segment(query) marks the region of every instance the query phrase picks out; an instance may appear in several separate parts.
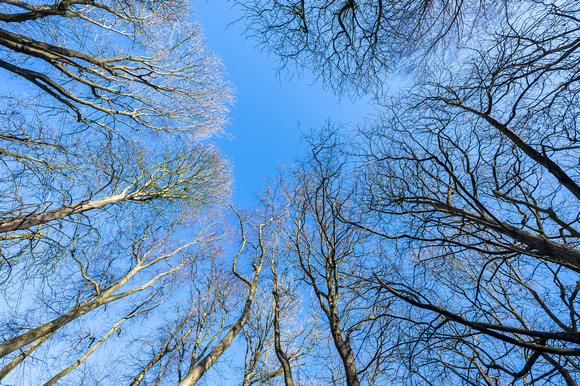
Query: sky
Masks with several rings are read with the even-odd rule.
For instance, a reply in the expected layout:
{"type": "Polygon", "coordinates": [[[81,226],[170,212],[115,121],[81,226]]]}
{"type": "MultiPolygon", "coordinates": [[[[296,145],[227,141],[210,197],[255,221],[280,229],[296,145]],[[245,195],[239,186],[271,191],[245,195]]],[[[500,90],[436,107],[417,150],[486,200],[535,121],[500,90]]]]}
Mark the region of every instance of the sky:
{"type": "MultiPolygon", "coordinates": [[[[276,74],[277,60],[256,48],[256,43],[244,35],[245,26],[240,22],[234,23],[241,17],[241,11],[225,0],[199,1],[195,3],[196,12],[205,30],[207,44],[214,53],[221,58],[228,74],[228,80],[234,85],[236,101],[230,112],[230,124],[225,128],[230,137],[217,140],[217,145],[232,162],[234,174],[233,204],[239,207],[251,207],[254,201],[254,192],[261,190],[264,179],[276,175],[279,165],[291,164],[301,151],[300,132],[307,133],[312,129],[318,129],[328,120],[338,123],[362,122],[365,116],[373,111],[372,106],[363,100],[357,102],[344,98],[340,102],[337,97],[306,77],[302,79],[280,79],[276,74]]],[[[240,348],[236,346],[229,354],[240,355],[240,348]]],[[[210,376],[209,385],[221,383],[213,383],[210,376]]],[[[227,372],[220,374],[227,378],[227,372]]]]}
{"type": "Polygon", "coordinates": [[[256,43],[244,35],[245,26],[240,22],[235,22],[242,14],[240,9],[226,0],[199,1],[195,3],[196,12],[205,29],[206,40],[210,49],[222,59],[228,74],[228,79],[236,88],[236,101],[230,113],[230,124],[225,128],[230,137],[217,140],[217,145],[232,162],[235,182],[232,202],[238,206],[251,206],[255,192],[261,188],[263,179],[276,175],[278,166],[293,162],[300,151],[300,132],[308,133],[312,129],[318,129],[329,119],[336,123],[346,123],[362,121],[366,115],[372,112],[371,106],[363,100],[355,102],[346,98],[341,101],[330,92],[323,90],[322,86],[308,78],[298,79],[279,78],[276,73],[276,59],[255,48],[256,43]]]}
{"type": "MultiPolygon", "coordinates": [[[[225,0],[199,0],[195,4],[198,17],[204,28],[208,47],[221,58],[228,74],[228,80],[234,85],[236,101],[230,112],[230,124],[225,128],[229,136],[217,140],[217,145],[232,162],[234,175],[233,203],[239,207],[251,207],[253,200],[254,192],[261,189],[263,180],[276,174],[279,165],[291,163],[301,151],[300,138],[302,132],[307,133],[312,129],[320,128],[329,119],[336,123],[347,123],[361,121],[373,109],[364,101],[355,102],[344,98],[339,104],[339,99],[330,92],[325,92],[320,84],[313,84],[306,74],[306,79],[279,79],[276,74],[276,60],[255,48],[256,43],[243,35],[245,27],[242,23],[232,23],[241,17],[241,12],[225,0]]],[[[239,348],[226,352],[225,357],[239,355],[239,348]]],[[[210,378],[205,381],[210,385],[223,383],[210,378]]],[[[0,90],[9,85],[0,83],[0,90]]]]}

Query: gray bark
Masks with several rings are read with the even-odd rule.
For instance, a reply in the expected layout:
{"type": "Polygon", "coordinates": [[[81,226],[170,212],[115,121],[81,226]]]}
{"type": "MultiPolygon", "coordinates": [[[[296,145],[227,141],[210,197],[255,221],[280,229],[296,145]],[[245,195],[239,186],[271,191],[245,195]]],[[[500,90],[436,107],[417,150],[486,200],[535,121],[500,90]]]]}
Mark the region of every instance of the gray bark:
{"type": "Polygon", "coordinates": [[[236,322],[223,339],[211,350],[209,354],[190,370],[188,374],[177,386],[191,386],[196,384],[199,380],[212,366],[232,343],[234,339],[241,330],[249,318],[252,304],[257,286],[257,280],[254,280],[252,287],[250,289],[250,293],[246,301],[244,309],[240,318],[236,322]]]}
{"type": "Polygon", "coordinates": [[[35,350],[43,343],[51,337],[53,333],[46,335],[40,339],[35,342],[18,355],[16,357],[0,370],[0,381],[4,378],[15,368],[21,363],[35,350]]]}
{"type": "Polygon", "coordinates": [[[240,317],[228,332],[216,346],[199,362],[195,366],[192,361],[188,375],[177,385],[180,386],[191,386],[196,384],[199,380],[211,367],[227,349],[232,344],[233,340],[242,329],[249,318],[252,305],[258,285],[258,281],[262,267],[264,258],[264,248],[262,242],[262,228],[273,219],[260,226],[259,234],[260,239],[259,243],[261,251],[259,261],[253,264],[255,272],[252,282],[238,274],[236,270],[236,265],[237,259],[243,250],[246,242],[242,221],[240,216],[234,211],[240,220],[240,225],[242,232],[243,243],[240,250],[234,259],[232,269],[233,273],[240,279],[249,286],[249,293],[246,299],[245,306],[240,317]]]}
{"type": "Polygon", "coordinates": [[[290,362],[282,349],[280,339],[280,328],[279,324],[280,304],[280,298],[278,290],[278,286],[277,275],[273,269],[273,275],[274,285],[273,294],[275,302],[274,319],[274,338],[275,352],[278,359],[281,364],[284,374],[284,381],[286,386],[294,386],[292,375],[290,362]]]}
{"type": "Polygon", "coordinates": [[[567,267],[577,272],[580,272],[580,251],[565,245],[556,243],[540,235],[531,233],[506,223],[470,212],[438,201],[422,200],[416,200],[416,202],[431,205],[438,209],[459,217],[466,219],[511,238],[516,241],[527,246],[531,249],[538,252],[544,256],[544,259],[567,267]]]}
{"type": "Polygon", "coordinates": [[[39,225],[93,209],[101,208],[107,205],[117,203],[132,198],[131,194],[120,194],[118,195],[112,196],[92,201],[85,201],[63,206],[59,208],[40,213],[33,213],[12,218],[6,219],[0,221],[0,233],[27,229],[33,226],[39,225]]]}

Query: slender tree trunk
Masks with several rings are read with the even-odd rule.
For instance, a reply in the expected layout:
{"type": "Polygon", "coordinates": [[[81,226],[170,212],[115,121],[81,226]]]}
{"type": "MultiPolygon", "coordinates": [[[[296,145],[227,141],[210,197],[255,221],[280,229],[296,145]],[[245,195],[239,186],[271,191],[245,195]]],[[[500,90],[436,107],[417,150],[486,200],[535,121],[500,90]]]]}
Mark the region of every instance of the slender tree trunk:
{"type": "Polygon", "coordinates": [[[544,153],[543,154],[532,147],[520,136],[507,126],[487,113],[460,103],[451,103],[451,105],[457,106],[478,116],[483,118],[492,126],[497,129],[509,139],[514,144],[534,161],[545,168],[551,174],[578,199],[580,200],[580,186],[557,164],[544,153]]]}
{"type": "Polygon", "coordinates": [[[254,281],[254,284],[250,290],[242,315],[225,336],[210,352],[210,353],[199,362],[177,386],[191,386],[196,384],[199,380],[211,367],[232,343],[237,334],[240,332],[250,316],[250,311],[257,286],[257,281],[254,281]]]}
{"type": "Polygon", "coordinates": [[[37,340],[52,334],[68,323],[93,310],[106,302],[94,301],[84,306],[78,307],[59,317],[43,325],[0,344],[0,358],[1,358],[37,340]]]}
{"type": "MultiPolygon", "coordinates": [[[[261,234],[264,223],[260,227],[260,237],[261,255],[258,263],[254,264],[255,274],[252,282],[240,276],[235,269],[237,258],[243,249],[245,244],[245,235],[243,244],[238,255],[234,258],[233,267],[233,271],[235,275],[249,285],[249,293],[246,299],[245,306],[241,316],[224,337],[198,364],[191,368],[188,374],[177,386],[191,386],[196,384],[199,380],[211,367],[227,349],[232,344],[233,340],[242,329],[249,318],[252,305],[258,285],[258,281],[263,263],[264,257],[264,250],[262,244],[261,234]]],[[[240,224],[242,224],[241,217],[240,224]]],[[[243,233],[243,225],[242,230],[243,233]]]]}
{"type": "Polygon", "coordinates": [[[0,370],[0,381],[4,378],[15,368],[27,357],[43,343],[51,337],[53,333],[46,335],[32,344],[0,370]]]}
{"type": "Polygon", "coordinates": [[[175,335],[189,320],[190,313],[176,326],[173,333],[169,336],[164,344],[160,349],[143,369],[141,372],[134,377],[129,386],[138,386],[141,382],[145,376],[148,371],[161,360],[162,360],[164,356],[178,348],[181,347],[191,332],[192,329],[190,328],[185,332],[180,340],[172,346],[170,346],[173,339],[175,335]]]}
{"type": "Polygon", "coordinates": [[[274,340],[275,352],[278,359],[281,364],[284,374],[284,380],[286,386],[294,386],[292,375],[290,362],[282,349],[280,339],[280,328],[279,324],[280,306],[280,298],[278,290],[278,285],[277,276],[273,268],[273,279],[274,283],[273,294],[275,302],[274,317],[274,340]]]}
{"type": "Polygon", "coordinates": [[[112,326],[106,334],[101,337],[97,343],[93,345],[84,353],[82,357],[66,368],[54,376],[47,382],[43,386],[52,386],[63,377],[70,373],[85,361],[93,352],[97,350],[100,345],[112,334],[115,332],[124,321],[132,316],[128,316],[119,321],[112,326]]]}
{"type": "Polygon", "coordinates": [[[572,377],[569,371],[565,369],[562,365],[553,359],[550,355],[543,353],[542,356],[547,361],[561,374],[565,381],[567,386],[577,386],[576,382],[572,377]]]}
{"type": "Polygon", "coordinates": [[[87,304],[74,308],[65,314],[36,328],[20,335],[0,344],[0,358],[4,357],[12,352],[48,335],[52,334],[62,327],[74,320],[107,303],[123,298],[150,286],[151,282],[116,295],[112,294],[123,286],[133,276],[142,268],[137,264],[130,273],[95,299],[87,304]]]}
{"type": "Polygon", "coordinates": [[[330,307],[331,314],[330,327],[334,342],[339,355],[343,363],[345,371],[347,386],[360,386],[360,384],[356,367],[354,354],[350,345],[343,337],[343,333],[339,325],[338,313],[335,306],[330,307]]]}

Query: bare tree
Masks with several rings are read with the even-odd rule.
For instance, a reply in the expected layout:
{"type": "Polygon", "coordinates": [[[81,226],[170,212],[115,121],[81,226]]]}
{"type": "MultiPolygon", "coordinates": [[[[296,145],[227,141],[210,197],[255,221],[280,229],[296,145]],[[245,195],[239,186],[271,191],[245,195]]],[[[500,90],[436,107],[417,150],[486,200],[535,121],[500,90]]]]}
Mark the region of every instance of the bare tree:
{"type": "MultiPolygon", "coordinates": [[[[199,235],[189,242],[182,245],[176,245],[171,234],[181,229],[177,228],[164,235],[148,226],[143,236],[131,242],[128,247],[123,244],[134,238],[118,234],[118,244],[109,246],[107,251],[102,244],[97,250],[83,250],[71,251],[70,262],[64,266],[70,270],[74,267],[73,262],[79,266],[78,271],[68,271],[68,281],[57,281],[56,284],[60,286],[57,294],[47,291],[38,292],[33,295],[41,301],[40,307],[28,308],[23,301],[13,307],[27,308],[28,312],[24,320],[30,321],[31,317],[39,312],[37,324],[15,328],[11,327],[18,319],[11,321],[2,331],[6,341],[0,344],[1,356],[6,356],[31,344],[31,348],[50,356],[59,351],[59,344],[53,340],[75,340],[75,328],[86,328],[90,331],[98,330],[99,326],[91,326],[85,315],[93,314],[104,307],[111,306],[109,312],[111,317],[129,307],[130,311],[115,322],[103,336],[95,343],[92,339],[84,354],[72,364],[49,380],[47,384],[52,384],[72,371],[82,363],[114,332],[119,330],[121,323],[140,315],[146,315],[162,302],[167,303],[170,294],[181,286],[182,272],[204,258],[208,237],[213,238],[207,229],[201,229],[199,235]],[[53,302],[50,312],[42,308],[48,302],[53,302]],[[93,259],[90,252],[97,252],[99,259],[93,259]],[[77,321],[85,320],[83,327],[77,321]]],[[[84,343],[80,342],[72,345],[76,350],[67,350],[67,355],[74,356],[76,351],[82,349],[84,343]]],[[[15,362],[13,359],[3,370],[4,375],[14,368],[15,362]]],[[[48,279],[58,279],[58,275],[48,275],[48,279]]],[[[21,362],[24,355],[17,355],[15,359],[21,362]]],[[[24,356],[29,356],[31,352],[27,349],[24,356]]],[[[60,352],[61,360],[67,358],[60,352]]],[[[47,371],[53,372],[52,366],[47,371]]]]}
{"type": "Polygon", "coordinates": [[[239,219],[242,243],[240,248],[233,260],[232,267],[232,272],[236,278],[240,280],[246,288],[247,293],[243,299],[244,306],[241,314],[230,327],[227,332],[215,346],[204,356],[190,363],[189,370],[185,377],[179,382],[179,386],[193,385],[197,383],[201,378],[216,362],[231,345],[234,339],[242,330],[251,316],[251,312],[258,288],[259,279],[266,255],[267,251],[264,244],[264,229],[280,215],[275,212],[269,212],[265,219],[253,227],[255,238],[248,239],[243,220],[241,216],[234,210],[239,219]],[[250,266],[252,267],[253,277],[249,279],[239,272],[237,266],[238,260],[248,243],[250,247],[250,266]]]}
{"type": "Polygon", "coordinates": [[[361,221],[361,216],[356,206],[357,184],[349,177],[356,174],[338,134],[331,127],[307,138],[309,153],[289,175],[285,186],[290,213],[285,230],[290,256],[298,268],[306,288],[313,291],[317,305],[324,319],[324,326],[342,363],[339,377],[330,374],[329,379],[344,379],[348,385],[359,385],[362,381],[372,384],[379,378],[384,382],[386,374],[376,373],[377,353],[388,336],[374,340],[382,335],[383,324],[388,319],[383,310],[369,302],[376,297],[376,289],[366,284],[364,278],[372,273],[377,261],[372,257],[378,246],[373,240],[373,235],[366,232],[359,226],[352,224],[361,221]]]}
{"type": "Polygon", "coordinates": [[[316,318],[312,318],[309,311],[311,303],[300,294],[300,287],[296,285],[297,277],[293,263],[292,253],[288,247],[288,239],[284,236],[288,220],[283,181],[279,180],[268,184],[260,197],[259,204],[255,209],[257,213],[276,211],[282,213],[264,235],[265,246],[267,251],[269,272],[266,272],[267,282],[262,284],[262,291],[252,310],[252,315],[244,330],[246,351],[243,385],[273,385],[282,383],[286,386],[294,386],[297,372],[301,372],[308,362],[311,353],[318,343],[319,327],[316,318]]]}
{"type": "Polygon", "coordinates": [[[567,2],[557,5],[530,1],[525,9],[515,4],[502,23],[460,64],[441,60],[446,67],[404,96],[389,102],[375,128],[368,127],[361,133],[368,187],[364,206],[376,215],[377,224],[366,229],[397,244],[396,253],[415,267],[378,275],[377,282],[390,298],[402,302],[399,317],[409,321],[411,334],[407,336],[408,371],[414,377],[445,383],[444,379],[490,385],[520,381],[529,383],[575,384],[578,370],[577,285],[580,263],[578,247],[578,147],[576,135],[578,46],[574,32],[578,27],[576,4],[567,2]],[[414,310],[406,312],[403,303],[414,310]]]}
{"type": "MultiPolygon", "coordinates": [[[[399,358],[390,364],[393,373],[401,382],[435,384],[575,384],[578,377],[579,334],[577,330],[577,275],[580,269],[578,200],[580,196],[578,158],[578,47],[579,10],[576,1],[529,1],[493,3],[479,2],[284,2],[268,3],[256,1],[245,5],[252,35],[281,58],[283,67],[292,62],[310,69],[338,93],[375,91],[380,111],[377,118],[360,127],[351,160],[340,159],[340,152],[328,157],[339,167],[324,169],[333,162],[321,162],[320,155],[339,146],[331,140],[321,147],[311,146],[310,163],[321,165],[321,178],[303,177],[304,181],[321,181],[293,189],[314,209],[301,211],[319,223],[321,238],[298,236],[329,244],[328,253],[303,241],[300,246],[304,273],[311,283],[339,282],[328,270],[339,263],[335,240],[351,240],[357,245],[365,245],[356,235],[364,231],[383,240],[380,264],[365,264],[371,253],[356,256],[367,270],[360,273],[360,281],[380,294],[366,305],[384,310],[383,320],[396,319],[389,327],[394,339],[380,350],[379,360],[399,358]],[[413,63],[407,82],[413,85],[392,99],[382,92],[388,75],[413,63]],[[342,167],[360,185],[350,211],[342,212],[340,195],[355,195],[347,183],[332,185],[333,178],[342,167]]],[[[328,308],[330,292],[315,291],[328,308]]],[[[304,225],[304,236],[313,230],[304,225]]]]}
{"type": "Polygon", "coordinates": [[[385,89],[383,82],[386,76],[399,69],[410,73],[412,68],[429,66],[429,57],[452,46],[461,46],[477,33],[477,29],[494,20],[504,9],[506,2],[494,2],[483,0],[459,1],[444,1],[416,0],[402,1],[380,0],[367,1],[345,0],[308,1],[288,0],[272,2],[260,0],[235,2],[245,11],[244,19],[247,25],[249,35],[256,39],[260,45],[279,57],[282,68],[300,71],[305,68],[311,71],[327,85],[339,92],[347,91],[357,94],[385,89]]]}
{"type": "Polygon", "coordinates": [[[216,266],[222,252],[215,245],[223,234],[217,225],[204,219],[205,215],[220,217],[217,205],[228,195],[229,173],[226,160],[206,139],[221,131],[231,94],[219,61],[205,50],[200,27],[191,21],[190,5],[180,2],[94,2],[28,3],[17,1],[0,1],[0,67],[8,88],[0,98],[3,112],[0,116],[0,277],[2,378],[9,381],[60,383],[125,382],[144,370],[154,377],[145,363],[134,373],[135,366],[114,366],[110,363],[128,364],[129,358],[144,358],[143,350],[151,336],[160,336],[168,323],[167,354],[153,363],[171,366],[181,363],[172,354],[184,347],[204,346],[219,330],[225,311],[217,305],[227,295],[212,291],[219,276],[216,266]],[[197,298],[207,300],[196,307],[179,303],[197,288],[197,298]],[[143,327],[144,320],[154,319],[160,323],[146,323],[155,332],[143,327]],[[212,277],[213,286],[204,287],[205,280],[212,277]],[[206,314],[196,312],[204,305],[206,314]]]}
{"type": "Polygon", "coordinates": [[[179,1],[144,3],[138,1],[122,2],[109,1],[91,2],[74,0],[43,4],[14,1],[1,1],[0,18],[3,23],[0,32],[0,44],[3,53],[0,68],[28,81],[38,88],[45,97],[37,104],[52,112],[59,110],[96,130],[110,130],[118,133],[124,127],[141,132],[148,133],[159,130],[176,131],[195,137],[221,131],[225,112],[222,101],[229,98],[227,87],[222,80],[219,63],[204,51],[200,29],[191,22],[192,15],[189,4],[179,1]]]}
{"type": "Polygon", "coordinates": [[[86,211],[129,201],[184,199],[194,206],[214,200],[227,190],[227,171],[216,149],[197,141],[221,131],[230,96],[219,62],[205,51],[200,27],[190,22],[191,11],[186,4],[165,2],[155,4],[75,1],[45,4],[4,1],[0,3],[2,26],[0,42],[3,57],[0,67],[16,75],[7,94],[1,97],[3,109],[1,124],[0,149],[3,165],[0,177],[3,199],[1,209],[1,238],[13,248],[24,243],[47,244],[54,249],[54,243],[47,231],[55,221],[74,218],[71,222],[82,221],[86,211]],[[19,80],[32,81],[33,88],[19,80]],[[180,140],[170,134],[179,132],[180,140]]]}
{"type": "MultiPolygon", "coordinates": [[[[139,371],[131,381],[131,385],[138,385],[148,380],[157,384],[164,384],[180,382],[191,368],[202,358],[207,355],[214,341],[220,338],[228,327],[228,323],[231,318],[230,314],[236,310],[237,303],[235,294],[238,288],[234,276],[229,274],[220,267],[216,266],[210,270],[206,268],[198,270],[195,278],[192,282],[190,297],[186,303],[187,309],[174,320],[169,322],[165,328],[152,332],[154,339],[146,341],[151,347],[146,356],[136,356],[135,361],[139,371]],[[208,277],[197,277],[199,273],[208,277]]],[[[224,260],[224,264],[231,263],[224,260]]]]}

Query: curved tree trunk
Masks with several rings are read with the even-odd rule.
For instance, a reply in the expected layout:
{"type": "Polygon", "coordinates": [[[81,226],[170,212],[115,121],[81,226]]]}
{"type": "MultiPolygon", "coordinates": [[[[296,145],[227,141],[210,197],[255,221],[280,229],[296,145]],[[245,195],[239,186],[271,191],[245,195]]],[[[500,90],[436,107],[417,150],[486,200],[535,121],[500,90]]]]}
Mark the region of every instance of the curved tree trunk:
{"type": "Polygon", "coordinates": [[[278,290],[278,285],[277,276],[275,271],[273,268],[273,279],[274,283],[273,294],[275,302],[274,319],[274,340],[275,352],[278,359],[281,364],[284,374],[284,381],[286,386],[294,386],[292,375],[290,362],[282,349],[280,339],[280,328],[279,324],[280,304],[280,298],[278,290]]]}
{"type": "Polygon", "coordinates": [[[257,279],[259,275],[259,269],[253,282],[241,316],[220,342],[211,350],[209,354],[205,357],[189,371],[188,375],[177,385],[180,386],[191,386],[196,384],[199,380],[211,367],[227,349],[232,344],[233,340],[242,329],[249,318],[252,304],[257,286],[257,279]]]}

